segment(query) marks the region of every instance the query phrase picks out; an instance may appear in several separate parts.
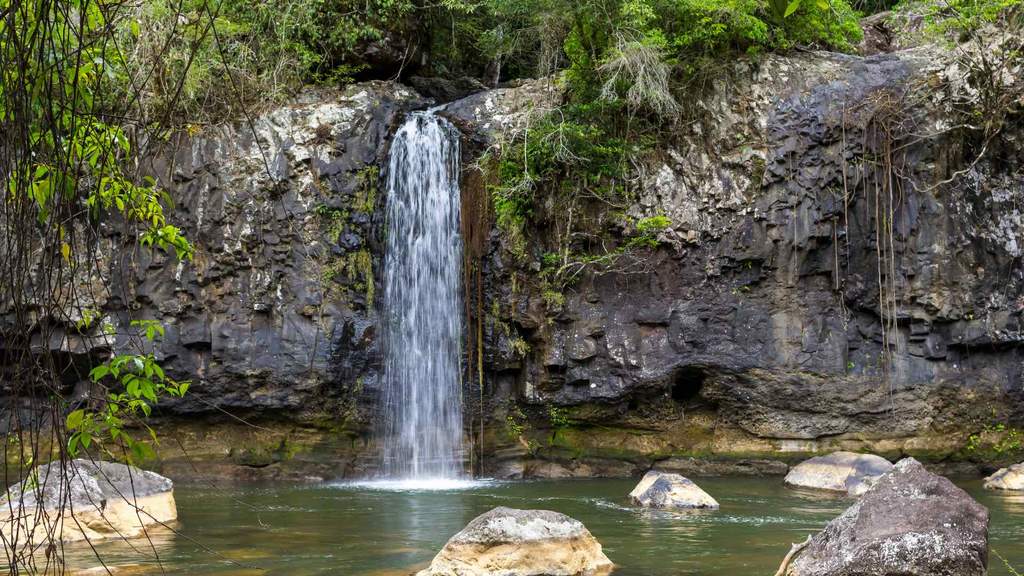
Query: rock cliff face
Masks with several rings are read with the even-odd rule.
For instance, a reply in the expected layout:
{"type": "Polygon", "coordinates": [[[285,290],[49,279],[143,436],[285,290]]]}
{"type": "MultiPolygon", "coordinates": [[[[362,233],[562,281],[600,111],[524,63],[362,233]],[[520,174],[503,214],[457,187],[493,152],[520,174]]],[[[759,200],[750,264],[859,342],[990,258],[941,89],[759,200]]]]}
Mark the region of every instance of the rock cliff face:
{"type": "MultiPolygon", "coordinates": [[[[642,170],[644,193],[629,210],[632,217],[667,215],[673,224],[639,270],[586,276],[563,294],[564,304],[553,305],[528,287],[529,266],[517,270],[496,238],[489,256],[489,301],[501,302],[510,331],[494,330],[489,369],[495,391],[511,391],[523,410],[556,411],[530,452],[561,460],[560,474],[621,473],[623,459],[641,468],[669,454],[743,456],[851,448],[943,458],[960,454],[969,433],[996,419],[1020,423],[1024,418],[1022,216],[1024,173],[1011,158],[1020,157],[1020,122],[1011,119],[994,148],[959,129],[965,111],[986,109],[971,76],[981,54],[926,46],[866,58],[822,53],[773,56],[737,64],[717,78],[688,125],[677,130],[673,145],[649,158],[642,170]]],[[[485,94],[452,106],[452,112],[470,122],[485,123],[500,94],[485,94]]],[[[524,459],[523,452],[499,453],[495,472],[516,475],[525,469],[503,465],[502,458],[524,459]]],[[[1022,79],[1012,71],[1000,79],[1002,90],[1019,89],[1022,79]]],[[[545,230],[538,226],[531,236],[544,239],[545,230]]]]}
{"type": "MultiPolygon", "coordinates": [[[[967,436],[994,419],[1024,425],[1024,265],[1024,173],[1017,164],[1024,130],[1011,121],[997,138],[979,140],[963,129],[964,111],[984,104],[969,78],[970,56],[925,46],[866,58],[823,53],[801,53],[740,61],[718,75],[686,122],[675,122],[670,143],[643,161],[641,193],[628,216],[666,215],[671,222],[658,247],[637,255],[643,265],[599,275],[585,274],[552,306],[528,279],[543,248],[555,240],[538,217],[527,258],[512,258],[498,229],[492,230],[482,258],[485,310],[483,402],[471,403],[466,420],[471,426],[487,471],[504,475],[581,475],[633,473],[669,456],[746,460],[739,466],[758,469],[757,460],[843,447],[936,458],[962,457],[967,436]]],[[[153,152],[152,170],[178,199],[174,215],[198,248],[194,264],[183,267],[121,245],[115,230],[99,243],[104,267],[119,290],[91,302],[118,331],[113,342],[56,344],[82,353],[120,347],[128,341],[127,316],[162,319],[170,328],[158,352],[174,375],[195,380],[188,398],[162,407],[199,460],[228,461],[250,474],[355,475],[373,463],[369,437],[380,369],[378,297],[384,206],[380,185],[388,138],[403,112],[428,105],[416,92],[393,83],[370,82],[335,91],[307,91],[292,104],[237,124],[206,130],[153,152]],[[247,429],[223,412],[261,425],[247,429]]],[[[561,97],[555,83],[539,81],[469,96],[448,106],[446,113],[466,134],[467,161],[561,97]]],[[[467,188],[480,185],[473,168],[466,168],[467,188]]],[[[480,397],[475,383],[467,384],[467,397],[480,397]]]]}

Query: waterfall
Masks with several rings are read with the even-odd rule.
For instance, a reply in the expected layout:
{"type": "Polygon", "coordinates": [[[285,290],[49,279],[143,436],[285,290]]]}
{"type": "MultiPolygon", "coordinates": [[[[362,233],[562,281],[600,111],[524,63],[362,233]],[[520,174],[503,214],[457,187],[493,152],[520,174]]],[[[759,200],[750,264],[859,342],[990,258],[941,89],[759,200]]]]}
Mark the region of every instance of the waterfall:
{"type": "Polygon", "coordinates": [[[387,186],[387,243],[384,273],[385,358],[382,474],[385,478],[398,480],[456,479],[462,476],[461,342],[463,321],[461,294],[462,242],[460,232],[459,133],[450,123],[430,112],[413,112],[395,134],[390,153],[387,186]]]}

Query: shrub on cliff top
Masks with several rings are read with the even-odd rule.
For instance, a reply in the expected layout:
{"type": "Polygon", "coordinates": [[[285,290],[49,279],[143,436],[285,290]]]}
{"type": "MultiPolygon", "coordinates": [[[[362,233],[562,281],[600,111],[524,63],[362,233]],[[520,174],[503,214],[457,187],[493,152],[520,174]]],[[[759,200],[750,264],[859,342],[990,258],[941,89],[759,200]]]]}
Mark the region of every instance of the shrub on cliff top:
{"type": "Polygon", "coordinates": [[[243,106],[282,99],[305,83],[338,83],[366,68],[366,54],[360,53],[368,44],[385,39],[389,33],[401,30],[415,6],[410,0],[216,0],[152,0],[122,11],[121,42],[125,44],[130,75],[135,83],[141,83],[148,107],[164,112],[174,100],[176,115],[188,121],[222,118],[225,112],[239,112],[243,106]]]}

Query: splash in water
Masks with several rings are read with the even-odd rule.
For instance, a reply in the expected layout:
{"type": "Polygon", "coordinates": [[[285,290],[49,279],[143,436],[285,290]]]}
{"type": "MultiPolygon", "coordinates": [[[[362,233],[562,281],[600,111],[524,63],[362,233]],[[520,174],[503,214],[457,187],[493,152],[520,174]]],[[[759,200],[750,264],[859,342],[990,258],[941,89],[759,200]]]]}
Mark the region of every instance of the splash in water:
{"type": "Polygon", "coordinates": [[[426,481],[458,479],[463,476],[462,456],[463,444],[460,380],[463,313],[461,299],[462,242],[460,234],[459,133],[450,123],[430,112],[412,113],[395,135],[390,153],[387,198],[387,249],[384,274],[385,354],[385,417],[382,423],[384,439],[382,472],[385,479],[426,481]]]}

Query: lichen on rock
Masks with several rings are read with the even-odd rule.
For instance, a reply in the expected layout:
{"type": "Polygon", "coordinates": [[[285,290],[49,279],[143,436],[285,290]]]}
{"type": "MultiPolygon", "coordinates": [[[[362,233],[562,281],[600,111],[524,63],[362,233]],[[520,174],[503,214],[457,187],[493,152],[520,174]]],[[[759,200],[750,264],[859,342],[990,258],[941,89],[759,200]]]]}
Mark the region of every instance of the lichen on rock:
{"type": "Polygon", "coordinates": [[[68,542],[114,538],[132,538],[144,535],[146,531],[164,527],[178,518],[172,481],[155,473],[118,463],[77,459],[64,462],[58,461],[33,468],[22,482],[8,489],[0,507],[0,526],[5,542],[31,542],[37,545],[46,545],[50,540],[68,542]]]}
{"type": "Polygon", "coordinates": [[[602,551],[601,546],[581,522],[559,513],[543,510],[522,510],[498,507],[475,518],[461,531],[452,537],[425,570],[419,572],[418,576],[593,576],[610,573],[614,566],[602,551]]]}
{"type": "Polygon", "coordinates": [[[857,501],[816,535],[788,568],[788,576],[900,576],[908,574],[926,574],[936,576],[983,576],[988,570],[988,510],[947,479],[929,472],[916,460],[907,458],[900,461],[857,501]]]}

